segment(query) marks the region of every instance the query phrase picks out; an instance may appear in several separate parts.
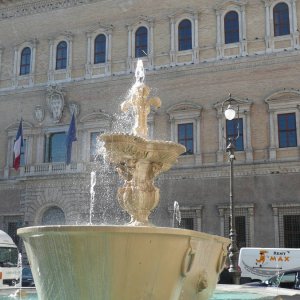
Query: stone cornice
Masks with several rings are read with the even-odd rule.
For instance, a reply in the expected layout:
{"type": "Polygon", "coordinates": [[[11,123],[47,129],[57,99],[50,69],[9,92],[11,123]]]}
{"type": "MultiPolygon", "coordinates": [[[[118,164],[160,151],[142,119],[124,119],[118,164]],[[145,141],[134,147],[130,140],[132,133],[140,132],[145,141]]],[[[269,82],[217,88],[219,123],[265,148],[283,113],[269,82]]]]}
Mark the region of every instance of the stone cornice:
{"type": "MultiPolygon", "coordinates": [[[[94,0],[41,0],[37,1],[33,1],[27,2],[23,1],[12,1],[17,3],[0,9],[0,21],[13,18],[25,16],[40,13],[45,13],[50,11],[82,5],[91,3],[96,1],[94,0]]],[[[4,1],[0,1],[0,3],[4,1]]]]}
{"type": "MultiPolygon", "coordinates": [[[[234,173],[235,177],[262,176],[270,175],[275,176],[285,175],[290,174],[300,173],[300,163],[295,161],[291,162],[275,162],[273,163],[269,162],[249,164],[240,164],[236,163],[234,167],[234,173]]],[[[229,177],[229,165],[221,164],[223,165],[206,166],[195,168],[189,168],[175,167],[166,173],[160,175],[160,180],[180,180],[184,179],[188,180],[193,179],[203,179],[220,178],[229,177]]]]}

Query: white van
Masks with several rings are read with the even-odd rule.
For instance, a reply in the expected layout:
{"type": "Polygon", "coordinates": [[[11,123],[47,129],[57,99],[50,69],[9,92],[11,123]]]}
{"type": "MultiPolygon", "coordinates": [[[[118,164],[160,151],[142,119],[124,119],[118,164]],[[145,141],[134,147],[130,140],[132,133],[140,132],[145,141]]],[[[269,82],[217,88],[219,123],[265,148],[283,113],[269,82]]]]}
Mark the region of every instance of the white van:
{"type": "Polygon", "coordinates": [[[17,247],[9,235],[4,232],[0,230],[0,288],[10,286],[21,286],[21,271],[22,269],[20,255],[17,247]]]}
{"type": "Polygon", "coordinates": [[[282,270],[286,270],[294,268],[300,267],[300,249],[292,248],[291,249],[285,248],[241,248],[239,255],[239,266],[241,270],[241,280],[248,278],[250,278],[253,280],[259,280],[263,281],[269,278],[274,275],[278,272],[282,270]]]}

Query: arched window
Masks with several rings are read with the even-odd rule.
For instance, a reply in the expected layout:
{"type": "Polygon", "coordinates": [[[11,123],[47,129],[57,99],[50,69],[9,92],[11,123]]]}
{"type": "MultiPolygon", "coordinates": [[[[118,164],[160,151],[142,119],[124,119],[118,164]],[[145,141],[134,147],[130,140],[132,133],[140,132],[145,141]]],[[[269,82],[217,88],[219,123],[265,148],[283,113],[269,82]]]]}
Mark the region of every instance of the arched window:
{"type": "Polygon", "coordinates": [[[180,22],[178,26],[178,50],[180,51],[192,49],[192,25],[190,20],[185,19],[180,22]]]}
{"type": "Polygon", "coordinates": [[[28,47],[27,47],[23,49],[21,53],[20,66],[20,75],[25,75],[30,73],[31,55],[31,49],[28,47]]]}
{"type": "Polygon", "coordinates": [[[226,44],[235,43],[239,42],[239,18],[238,13],[234,11],[230,11],[225,15],[224,22],[225,43],[226,44]]]}
{"type": "Polygon", "coordinates": [[[58,207],[57,206],[53,206],[53,207],[48,208],[44,213],[42,217],[42,225],[64,225],[65,223],[65,215],[63,211],[58,207]]]}
{"type": "Polygon", "coordinates": [[[94,64],[103,63],[105,63],[106,59],[106,37],[104,34],[100,34],[95,38],[94,47],[94,64]]]}
{"type": "Polygon", "coordinates": [[[136,30],[135,35],[135,56],[136,58],[143,57],[148,55],[148,31],[146,27],[140,27],[136,30]]]}
{"type": "Polygon", "coordinates": [[[67,65],[67,44],[65,41],[61,41],[57,46],[56,53],[56,70],[66,69],[67,65]]]}
{"type": "Polygon", "coordinates": [[[285,3],[278,3],[273,9],[274,30],[274,36],[279,36],[286,35],[290,34],[289,12],[289,9],[287,4],[285,3]]]}

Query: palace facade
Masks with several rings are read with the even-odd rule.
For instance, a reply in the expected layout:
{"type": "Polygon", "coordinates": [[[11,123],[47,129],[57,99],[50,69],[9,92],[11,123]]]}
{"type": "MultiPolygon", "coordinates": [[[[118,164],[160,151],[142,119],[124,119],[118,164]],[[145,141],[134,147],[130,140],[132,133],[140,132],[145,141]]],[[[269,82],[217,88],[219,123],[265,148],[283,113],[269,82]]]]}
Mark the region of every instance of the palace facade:
{"type": "Polygon", "coordinates": [[[90,222],[90,174],[93,169],[97,172],[96,196],[92,218],[93,223],[124,222],[129,218],[117,208],[116,189],[120,184],[118,177],[97,155],[97,137],[100,133],[127,127],[126,119],[118,118],[121,103],[133,82],[137,58],[142,59],[146,70],[146,82],[152,89],[151,93],[162,100],[161,109],[151,111],[148,122],[150,138],[180,142],[187,147],[187,152],[178,159],[178,164],[158,179],[157,184],[161,189],[161,202],[151,217],[153,223],[159,226],[173,226],[173,202],[179,202],[182,220],[180,226],[228,237],[229,229],[229,168],[225,137],[234,136],[238,122],[240,134],[236,146],[234,166],[234,192],[238,246],[277,247],[300,247],[300,167],[299,156],[300,134],[300,46],[299,39],[300,5],[296,0],[260,0],[188,1],[168,0],[161,1],[123,0],[110,1],[98,0],[13,0],[0,3],[0,228],[8,232],[19,242],[15,232],[18,227],[47,224],[75,224],[90,222]],[[73,143],[71,164],[65,164],[65,139],[73,112],[76,117],[77,129],[77,141],[73,143]],[[13,144],[22,117],[24,130],[24,143],[21,155],[21,167],[17,172],[13,168],[13,144]],[[225,121],[221,104],[230,96],[239,104],[239,118],[232,121],[225,121]]]}

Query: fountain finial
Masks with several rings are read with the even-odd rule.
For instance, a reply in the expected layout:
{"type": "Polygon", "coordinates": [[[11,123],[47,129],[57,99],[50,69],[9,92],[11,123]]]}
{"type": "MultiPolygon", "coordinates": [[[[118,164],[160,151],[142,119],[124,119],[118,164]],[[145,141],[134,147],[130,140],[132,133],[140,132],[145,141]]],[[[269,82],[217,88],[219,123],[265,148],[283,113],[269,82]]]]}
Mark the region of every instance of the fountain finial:
{"type": "Polygon", "coordinates": [[[161,100],[157,97],[155,97],[148,99],[150,93],[150,89],[144,82],[145,76],[143,64],[142,60],[138,60],[137,65],[135,72],[136,82],[132,87],[127,98],[121,105],[121,111],[126,112],[131,106],[133,110],[135,117],[135,123],[133,129],[133,134],[137,135],[146,139],[148,134],[147,117],[150,112],[151,106],[158,108],[161,106],[161,100]]]}

